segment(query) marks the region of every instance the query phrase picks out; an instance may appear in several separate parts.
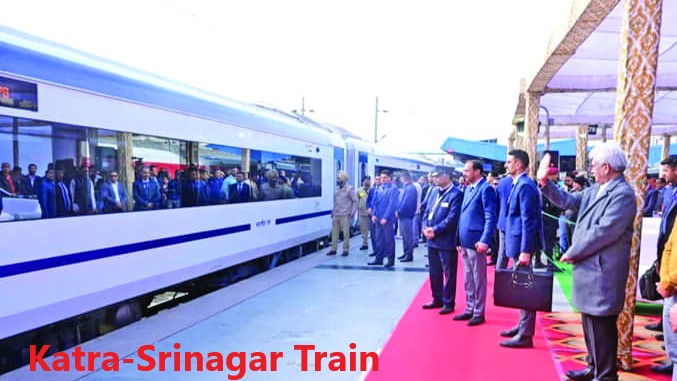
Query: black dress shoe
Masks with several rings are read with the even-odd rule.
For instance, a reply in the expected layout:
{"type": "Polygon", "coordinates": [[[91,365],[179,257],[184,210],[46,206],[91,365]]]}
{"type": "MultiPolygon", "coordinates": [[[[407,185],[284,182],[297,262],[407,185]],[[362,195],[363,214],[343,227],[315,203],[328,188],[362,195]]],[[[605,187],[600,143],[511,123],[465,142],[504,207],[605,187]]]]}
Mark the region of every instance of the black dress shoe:
{"type": "Polygon", "coordinates": [[[370,262],[366,265],[383,265],[383,261],[379,261],[375,260],[372,262],[370,262]]]}
{"type": "Polygon", "coordinates": [[[370,256],[376,256],[376,253],[373,252],[368,255],[370,256]]]}
{"type": "Polygon", "coordinates": [[[658,322],[651,324],[649,324],[645,325],[645,328],[649,330],[660,332],[664,331],[663,330],[663,327],[662,320],[659,320],[658,322]]]}
{"type": "Polygon", "coordinates": [[[670,362],[667,363],[658,365],[651,366],[651,368],[650,368],[653,372],[661,374],[670,375],[673,373],[673,364],[670,362]]]}
{"type": "Polygon", "coordinates": [[[332,250],[326,253],[328,254],[325,254],[329,256],[333,255],[335,255],[338,253],[334,250],[332,250]]]}
{"type": "Polygon", "coordinates": [[[345,251],[341,253],[341,256],[348,256],[349,254],[349,252],[347,251],[345,251]]]}
{"type": "Polygon", "coordinates": [[[433,302],[426,304],[421,307],[424,309],[433,309],[442,308],[443,306],[444,305],[440,302],[434,302],[433,300],[433,302]]]}
{"type": "Polygon", "coordinates": [[[472,313],[466,312],[464,312],[460,314],[453,317],[453,320],[458,321],[469,320],[473,317],[472,313]]]}
{"type": "Polygon", "coordinates": [[[571,380],[576,381],[590,381],[594,379],[594,369],[590,366],[580,370],[570,370],[565,372],[566,376],[571,380]]]}
{"type": "Polygon", "coordinates": [[[400,258],[400,262],[413,262],[413,257],[405,257],[401,259],[400,258]]]}
{"type": "Polygon", "coordinates": [[[532,337],[515,336],[511,339],[502,342],[501,341],[499,345],[503,347],[510,348],[533,348],[533,342],[532,337]]]}
{"type": "Polygon", "coordinates": [[[658,334],[655,336],[656,340],[663,341],[664,341],[664,336],[661,332],[661,334],[658,334]]]}
{"type": "Polygon", "coordinates": [[[407,257],[404,253],[403,255],[397,257],[398,260],[401,260],[407,257]]]}
{"type": "Polygon", "coordinates": [[[453,311],[454,313],[454,307],[450,306],[444,306],[439,312],[440,315],[444,315],[451,314],[453,311]]]}
{"type": "Polygon", "coordinates": [[[389,261],[386,263],[385,263],[384,267],[386,268],[390,268],[394,267],[395,263],[394,265],[394,259],[393,261],[389,261]]]}
{"type": "Polygon", "coordinates": [[[363,245],[358,249],[361,250],[368,250],[368,246],[367,245],[363,245]]]}
{"type": "Polygon", "coordinates": [[[467,322],[468,326],[474,326],[479,325],[485,322],[485,318],[482,316],[474,316],[467,322]]]}
{"type": "Polygon", "coordinates": [[[502,331],[500,332],[500,336],[505,337],[512,337],[516,336],[519,332],[519,328],[517,327],[516,327],[509,330],[502,331]]]}

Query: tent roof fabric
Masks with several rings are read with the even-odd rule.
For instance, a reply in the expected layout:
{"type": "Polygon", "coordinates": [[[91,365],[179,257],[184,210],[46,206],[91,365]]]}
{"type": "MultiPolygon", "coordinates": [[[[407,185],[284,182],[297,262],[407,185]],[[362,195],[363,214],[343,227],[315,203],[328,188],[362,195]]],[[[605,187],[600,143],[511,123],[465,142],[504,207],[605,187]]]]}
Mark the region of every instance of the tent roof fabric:
{"type": "MultiPolygon", "coordinates": [[[[574,0],[571,13],[579,16],[567,25],[568,29],[559,33],[559,40],[546,59],[539,71],[522,86],[523,91],[543,92],[540,105],[547,109],[555,125],[605,124],[613,125],[614,119],[622,21],[625,2],[616,0],[574,0]]],[[[677,134],[677,48],[677,24],[668,21],[677,19],[677,1],[664,1],[657,73],[657,91],[654,110],[652,134],[677,134]]],[[[523,94],[521,94],[514,121],[524,120],[523,94]]],[[[541,110],[540,116],[541,122],[546,122],[545,110],[541,110]]]]}

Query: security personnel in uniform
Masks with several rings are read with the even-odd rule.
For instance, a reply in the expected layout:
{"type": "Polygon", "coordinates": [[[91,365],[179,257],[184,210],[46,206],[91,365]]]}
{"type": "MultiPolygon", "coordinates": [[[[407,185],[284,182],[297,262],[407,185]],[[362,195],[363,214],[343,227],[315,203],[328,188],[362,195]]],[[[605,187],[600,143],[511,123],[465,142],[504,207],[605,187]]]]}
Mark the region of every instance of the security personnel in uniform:
{"type": "Polygon", "coordinates": [[[424,221],[423,234],[427,240],[430,282],[433,299],[432,302],[423,306],[424,309],[443,308],[439,313],[443,315],[453,313],[455,306],[456,284],[458,255],[457,248],[457,231],[463,197],[463,192],[452,183],[452,176],[451,169],[442,168],[432,174],[437,180],[437,187],[432,188],[427,199],[424,221]]]}

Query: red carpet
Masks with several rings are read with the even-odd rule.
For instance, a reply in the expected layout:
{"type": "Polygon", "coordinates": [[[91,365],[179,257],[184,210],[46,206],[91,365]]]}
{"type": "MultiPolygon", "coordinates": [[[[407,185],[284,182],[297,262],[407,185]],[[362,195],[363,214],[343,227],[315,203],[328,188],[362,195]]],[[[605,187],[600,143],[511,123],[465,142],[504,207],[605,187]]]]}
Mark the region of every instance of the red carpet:
{"type": "MultiPolygon", "coordinates": [[[[420,307],[431,300],[429,285],[426,281],[399,323],[379,356],[379,371],[373,371],[367,376],[366,381],[425,381],[506,380],[535,381],[561,380],[549,347],[544,337],[542,326],[537,320],[533,349],[514,349],[502,348],[497,344],[504,339],[498,336],[500,331],[514,327],[518,320],[520,311],[494,306],[492,293],[493,287],[494,270],[491,266],[488,271],[489,282],[487,300],[486,323],[473,327],[468,327],[464,321],[452,321],[452,315],[440,316],[436,310],[430,311],[424,310],[420,307]]],[[[456,313],[462,312],[465,306],[462,271],[459,267],[456,303],[456,313]]]]}

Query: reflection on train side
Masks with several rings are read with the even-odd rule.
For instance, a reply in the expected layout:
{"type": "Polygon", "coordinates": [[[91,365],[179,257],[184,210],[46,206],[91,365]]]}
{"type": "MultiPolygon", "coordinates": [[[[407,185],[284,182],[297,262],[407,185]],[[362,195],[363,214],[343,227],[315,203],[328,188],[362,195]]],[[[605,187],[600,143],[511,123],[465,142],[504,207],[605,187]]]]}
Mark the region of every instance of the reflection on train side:
{"type": "Polygon", "coordinates": [[[0,221],[63,217],[98,214],[278,200],[321,196],[322,164],[320,159],[216,144],[188,141],[18,118],[0,115],[0,192],[3,207],[0,221]],[[9,162],[21,164],[12,167],[9,162]],[[26,171],[19,165],[26,165],[26,171]]]}

